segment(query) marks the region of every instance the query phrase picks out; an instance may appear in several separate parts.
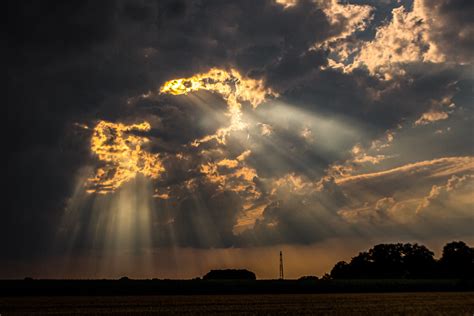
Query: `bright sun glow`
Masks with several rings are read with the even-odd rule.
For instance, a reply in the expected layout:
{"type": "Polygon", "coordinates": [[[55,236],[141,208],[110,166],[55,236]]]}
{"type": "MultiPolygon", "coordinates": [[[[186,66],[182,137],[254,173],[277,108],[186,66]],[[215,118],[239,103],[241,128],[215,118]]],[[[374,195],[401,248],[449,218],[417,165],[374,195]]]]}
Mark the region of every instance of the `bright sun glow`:
{"type": "Polygon", "coordinates": [[[230,118],[230,125],[220,129],[213,135],[208,135],[201,139],[195,141],[193,145],[197,146],[201,143],[216,139],[217,143],[225,144],[225,137],[232,131],[243,130],[247,125],[242,119],[242,106],[241,102],[248,102],[255,108],[266,100],[266,96],[277,96],[277,94],[269,88],[266,88],[263,81],[244,77],[235,69],[226,70],[217,68],[212,68],[206,73],[200,73],[188,78],[183,78],[175,79],[165,82],[160,89],[160,93],[176,95],[183,95],[200,90],[206,90],[220,94],[226,101],[228,105],[228,114],[230,118]]]}

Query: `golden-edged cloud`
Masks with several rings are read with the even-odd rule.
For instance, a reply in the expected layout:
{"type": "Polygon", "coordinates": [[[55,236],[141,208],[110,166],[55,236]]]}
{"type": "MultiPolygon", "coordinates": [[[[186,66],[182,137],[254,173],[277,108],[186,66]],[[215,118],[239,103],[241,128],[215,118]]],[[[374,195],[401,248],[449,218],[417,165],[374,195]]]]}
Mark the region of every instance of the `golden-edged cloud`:
{"type": "MultiPolygon", "coordinates": [[[[328,61],[329,67],[340,69],[345,72],[350,72],[358,68],[366,68],[370,74],[386,80],[391,79],[395,76],[404,74],[404,70],[399,65],[416,62],[430,62],[437,63],[446,61],[446,56],[440,52],[438,45],[431,34],[433,25],[436,21],[426,9],[422,0],[415,0],[411,11],[406,10],[403,5],[392,10],[392,18],[389,23],[381,26],[377,29],[375,36],[372,40],[360,43],[355,46],[350,43],[340,42],[337,46],[332,48],[334,58],[328,61]],[[352,55],[354,56],[353,61],[347,58],[352,55]]],[[[359,22],[359,24],[349,25],[353,31],[365,28],[366,24],[359,22]]]]}
{"type": "Polygon", "coordinates": [[[346,58],[351,54],[352,50],[349,44],[342,41],[357,32],[365,30],[372,18],[373,7],[366,5],[342,4],[335,0],[330,1],[314,1],[320,5],[330,24],[336,27],[342,27],[341,31],[322,42],[315,45],[317,47],[329,48],[332,53],[338,55],[339,58],[346,58]]]}
{"type": "Polygon", "coordinates": [[[385,79],[389,79],[395,74],[402,74],[402,71],[397,64],[422,61],[438,61],[439,57],[433,53],[434,44],[430,42],[426,35],[426,25],[423,21],[419,13],[416,9],[408,13],[403,6],[401,6],[392,10],[393,17],[390,23],[379,28],[373,40],[364,44],[351,67],[354,68],[365,66],[371,74],[380,76],[385,79]]]}
{"type": "Polygon", "coordinates": [[[287,9],[296,5],[297,5],[298,1],[299,0],[275,0],[275,2],[279,5],[283,6],[284,9],[287,9]]]}
{"type": "Polygon", "coordinates": [[[415,125],[425,125],[430,123],[433,122],[447,119],[449,117],[448,113],[441,111],[430,110],[430,111],[423,113],[419,119],[415,122],[415,125]]]}
{"type": "Polygon", "coordinates": [[[91,140],[91,151],[104,165],[98,168],[94,177],[88,179],[87,184],[89,193],[97,192],[95,193],[105,194],[116,190],[125,183],[133,178],[138,174],[155,179],[165,170],[158,155],[150,153],[143,149],[141,146],[149,141],[146,137],[133,133],[150,131],[151,127],[148,122],[137,124],[128,125],[104,121],[100,121],[94,128],[91,140]]]}
{"type": "Polygon", "coordinates": [[[242,209],[238,216],[237,221],[238,230],[242,229],[255,222],[256,217],[260,216],[266,206],[270,202],[262,198],[262,193],[256,182],[258,178],[257,170],[247,165],[245,161],[252,152],[247,149],[234,159],[225,158],[215,162],[211,161],[200,165],[200,171],[206,181],[217,186],[217,191],[231,191],[237,194],[242,199],[242,209]]]}
{"type": "Polygon", "coordinates": [[[226,190],[233,191],[237,193],[241,193],[252,199],[259,198],[260,194],[256,189],[253,180],[257,176],[257,172],[255,169],[245,165],[245,159],[250,155],[251,151],[247,150],[234,159],[225,158],[216,162],[209,162],[205,163],[200,166],[200,171],[205,177],[207,181],[217,184],[220,190],[226,190]]]}
{"type": "Polygon", "coordinates": [[[386,176],[405,174],[426,174],[431,177],[440,177],[447,176],[474,170],[474,157],[468,156],[464,157],[448,157],[412,163],[391,169],[377,172],[355,175],[350,175],[337,178],[335,180],[337,184],[342,185],[353,182],[362,181],[379,178],[386,176]]]}
{"type": "Polygon", "coordinates": [[[224,144],[227,135],[232,131],[242,130],[246,127],[246,123],[242,119],[242,106],[241,102],[249,102],[254,108],[265,101],[267,96],[278,96],[272,89],[265,87],[263,80],[252,79],[243,76],[235,69],[228,70],[217,68],[211,68],[208,72],[196,74],[188,78],[183,78],[173,79],[164,83],[160,89],[160,93],[176,95],[185,95],[189,93],[201,90],[205,90],[220,94],[226,101],[228,105],[228,114],[230,118],[230,125],[220,129],[213,135],[208,135],[201,139],[197,140],[193,143],[196,146],[204,142],[215,140],[219,143],[224,144]]]}
{"type": "Polygon", "coordinates": [[[394,157],[381,154],[369,154],[367,150],[373,151],[377,153],[391,146],[394,139],[395,132],[392,130],[387,130],[382,137],[372,141],[370,148],[366,149],[359,143],[353,146],[350,152],[352,157],[341,164],[337,162],[330,165],[327,170],[328,175],[336,178],[347,177],[355,173],[362,165],[376,165],[385,160],[394,157]]]}
{"type": "MultiPolygon", "coordinates": [[[[474,175],[471,171],[463,175],[453,175],[442,183],[432,185],[430,189],[426,187],[430,182],[426,182],[418,192],[393,192],[393,196],[380,197],[376,193],[371,197],[371,201],[366,201],[361,205],[360,203],[348,204],[337,212],[339,216],[349,223],[358,224],[384,225],[401,224],[422,224],[428,217],[431,222],[443,223],[453,220],[472,221],[472,210],[474,203],[472,192],[474,187],[474,175]],[[428,190],[428,194],[424,195],[425,190],[428,190]]],[[[403,172],[398,176],[403,177],[403,172]]]]}
{"type": "Polygon", "coordinates": [[[443,204],[444,201],[457,190],[461,188],[465,189],[463,194],[458,194],[456,201],[458,203],[463,203],[465,206],[470,205],[470,210],[474,205],[473,190],[474,184],[474,174],[466,174],[462,176],[458,176],[454,175],[443,185],[433,185],[428,196],[424,197],[421,201],[416,211],[418,213],[430,207],[433,203],[437,202],[443,204]]]}

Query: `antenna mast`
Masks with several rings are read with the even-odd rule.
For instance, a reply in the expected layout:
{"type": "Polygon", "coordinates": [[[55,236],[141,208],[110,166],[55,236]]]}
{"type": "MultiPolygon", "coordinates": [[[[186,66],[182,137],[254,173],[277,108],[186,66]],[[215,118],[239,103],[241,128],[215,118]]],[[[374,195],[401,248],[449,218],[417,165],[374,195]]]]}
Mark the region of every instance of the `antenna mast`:
{"type": "Polygon", "coordinates": [[[283,262],[283,258],[282,251],[280,251],[280,260],[279,275],[279,279],[282,280],[284,279],[284,275],[283,262]]]}

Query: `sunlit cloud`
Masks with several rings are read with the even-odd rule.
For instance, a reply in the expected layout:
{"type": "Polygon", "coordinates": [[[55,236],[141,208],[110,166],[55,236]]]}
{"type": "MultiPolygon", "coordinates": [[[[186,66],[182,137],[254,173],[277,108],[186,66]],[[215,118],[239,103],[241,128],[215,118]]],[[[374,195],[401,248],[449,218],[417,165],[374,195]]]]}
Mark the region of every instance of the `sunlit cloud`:
{"type": "Polygon", "coordinates": [[[394,139],[395,132],[392,130],[388,130],[379,138],[372,141],[369,148],[365,148],[359,143],[355,144],[350,151],[351,157],[345,161],[332,163],[327,170],[328,175],[338,178],[341,177],[347,177],[357,172],[363,165],[376,165],[387,159],[394,158],[393,155],[378,154],[380,151],[385,150],[390,147],[394,139]],[[371,151],[376,153],[367,153],[371,151]]]}
{"type": "MultiPolygon", "coordinates": [[[[387,148],[391,146],[391,145],[394,140],[396,133],[394,130],[387,130],[382,137],[373,141],[372,142],[370,148],[371,149],[376,151],[380,151],[387,148]]],[[[397,127],[401,129],[401,126],[397,127]]]]}
{"type": "MultiPolygon", "coordinates": [[[[472,194],[474,187],[474,174],[464,174],[466,175],[458,176],[454,175],[448,179],[445,185],[433,185],[428,196],[424,197],[418,206],[416,212],[421,212],[425,209],[429,208],[432,204],[437,202],[441,204],[446,203],[448,199],[446,197],[455,191],[463,189],[464,193],[463,196],[456,196],[455,201],[459,204],[463,204],[466,206],[466,210],[474,206],[474,202],[472,194]]],[[[453,208],[449,211],[453,212],[453,208]]]]}
{"type": "Polygon", "coordinates": [[[298,0],[275,0],[275,2],[279,5],[283,6],[284,9],[287,9],[292,7],[298,4],[298,0]]]}
{"type": "Polygon", "coordinates": [[[443,56],[435,52],[437,49],[435,44],[431,42],[427,36],[427,27],[416,3],[412,11],[407,12],[404,6],[393,9],[392,14],[392,20],[388,24],[383,26],[378,29],[374,40],[366,43],[362,46],[360,52],[355,58],[353,63],[350,68],[366,67],[371,74],[380,76],[385,79],[389,79],[393,76],[403,74],[403,69],[398,67],[398,64],[422,61],[439,62],[443,61],[443,56]]]}
{"type": "Polygon", "coordinates": [[[232,191],[239,194],[243,202],[243,206],[244,210],[249,209],[254,207],[254,203],[261,197],[261,193],[253,179],[258,178],[257,171],[253,168],[246,165],[245,160],[250,154],[251,150],[246,150],[234,159],[223,159],[217,162],[209,162],[201,165],[200,172],[204,175],[206,180],[217,185],[220,191],[232,191]]]}
{"type": "MultiPolygon", "coordinates": [[[[472,212],[473,202],[472,198],[473,182],[473,169],[458,174],[441,177],[442,181],[436,181],[440,184],[430,185],[430,175],[418,175],[417,182],[418,188],[406,192],[394,191],[390,196],[376,195],[372,196],[372,200],[361,204],[349,204],[338,210],[338,215],[348,223],[357,224],[372,229],[383,227],[398,231],[404,230],[415,234],[438,229],[444,225],[455,225],[463,231],[472,223],[472,212]]],[[[415,177],[412,175],[406,176],[402,174],[392,176],[401,180],[405,178],[408,182],[408,177],[415,177]]],[[[364,179],[368,183],[375,179],[364,179]]],[[[345,190],[352,190],[348,186],[345,190]]],[[[358,189],[357,194],[362,193],[358,189]]],[[[358,184],[364,185],[364,182],[358,184]]]]}
{"type": "Polygon", "coordinates": [[[90,193],[95,192],[101,194],[105,194],[114,191],[127,182],[134,178],[139,174],[155,179],[164,171],[159,155],[149,153],[143,149],[143,145],[149,141],[148,138],[134,134],[136,132],[148,132],[152,128],[147,121],[139,124],[126,125],[121,123],[116,123],[100,121],[94,128],[91,140],[91,151],[104,165],[98,168],[94,177],[88,179],[87,186],[90,193]]]}
{"type": "MultiPolygon", "coordinates": [[[[423,0],[415,0],[411,11],[402,5],[392,10],[391,20],[387,23],[378,27],[374,39],[367,41],[357,41],[355,45],[352,41],[340,41],[331,48],[331,42],[324,44],[329,46],[333,54],[328,58],[328,66],[346,72],[351,72],[359,68],[366,68],[370,74],[385,80],[389,80],[396,76],[405,75],[403,65],[411,63],[421,62],[440,63],[446,61],[446,56],[442,53],[434,35],[434,30],[438,28],[441,19],[437,19],[423,0]]],[[[369,17],[370,10],[360,6],[356,9],[361,13],[354,15],[359,19],[353,19],[354,23],[348,23],[348,28],[353,32],[364,29],[370,21],[369,17]]],[[[355,5],[352,10],[346,9],[350,12],[355,10],[355,5]]]]}
{"type": "Polygon", "coordinates": [[[431,100],[431,109],[424,113],[415,121],[414,125],[416,126],[421,125],[425,125],[434,122],[448,119],[450,113],[452,113],[454,108],[455,108],[455,104],[452,100],[452,96],[448,96],[438,100],[431,100]]]}
{"type": "Polygon", "coordinates": [[[336,179],[336,183],[341,184],[371,179],[380,177],[384,177],[400,173],[408,173],[412,175],[416,173],[423,174],[427,173],[431,177],[439,177],[474,170],[474,157],[447,157],[445,158],[440,158],[431,160],[412,163],[391,169],[372,173],[353,175],[336,179]]]}
{"type": "Polygon", "coordinates": [[[435,111],[431,110],[422,114],[422,115],[419,119],[415,121],[415,125],[425,125],[434,122],[447,119],[449,117],[448,113],[440,111],[435,111]]]}
{"type": "Polygon", "coordinates": [[[311,129],[307,127],[305,127],[301,130],[300,135],[309,142],[311,143],[315,141],[315,136],[313,134],[311,129]]]}
{"type": "Polygon", "coordinates": [[[365,30],[372,20],[373,8],[367,5],[343,4],[336,0],[329,1],[317,1],[318,4],[322,6],[323,11],[327,17],[332,28],[341,28],[341,30],[327,39],[314,45],[315,48],[319,48],[328,49],[330,53],[328,60],[328,66],[334,68],[345,68],[344,63],[358,48],[354,41],[349,41],[348,38],[358,32],[365,30]]]}
{"type": "Polygon", "coordinates": [[[268,136],[272,134],[273,130],[271,126],[271,125],[263,123],[258,123],[259,128],[260,126],[260,131],[262,136],[268,136]]]}

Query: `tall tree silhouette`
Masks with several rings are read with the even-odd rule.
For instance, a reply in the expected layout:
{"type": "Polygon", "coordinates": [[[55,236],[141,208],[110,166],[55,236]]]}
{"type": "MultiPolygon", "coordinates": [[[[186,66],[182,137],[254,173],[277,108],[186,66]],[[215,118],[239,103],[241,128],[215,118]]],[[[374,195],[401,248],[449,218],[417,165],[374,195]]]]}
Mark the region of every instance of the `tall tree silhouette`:
{"type": "Polygon", "coordinates": [[[413,244],[415,245],[408,244],[404,244],[404,257],[403,259],[405,272],[406,272],[404,276],[410,278],[430,278],[436,276],[436,261],[434,258],[434,253],[427,248],[423,245],[413,244]]]}
{"type": "Polygon", "coordinates": [[[336,264],[331,271],[330,276],[335,279],[354,278],[474,278],[474,249],[469,247],[463,242],[452,242],[445,245],[442,258],[437,262],[434,258],[434,253],[425,246],[417,244],[381,244],[377,245],[365,252],[361,252],[348,263],[341,261],[336,264]]]}
{"type": "Polygon", "coordinates": [[[335,264],[330,273],[330,277],[334,279],[346,279],[351,278],[351,274],[350,267],[348,263],[344,261],[339,261],[339,262],[335,264]]]}
{"type": "Polygon", "coordinates": [[[383,244],[377,245],[370,249],[368,254],[370,259],[373,263],[372,268],[370,271],[370,277],[381,278],[399,278],[404,276],[403,255],[404,245],[399,243],[397,244],[383,244]]]}
{"type": "Polygon", "coordinates": [[[443,253],[441,258],[439,262],[440,267],[442,276],[446,277],[457,278],[474,278],[474,248],[471,248],[461,241],[453,241],[453,242],[446,244],[443,249],[443,253]]]}

